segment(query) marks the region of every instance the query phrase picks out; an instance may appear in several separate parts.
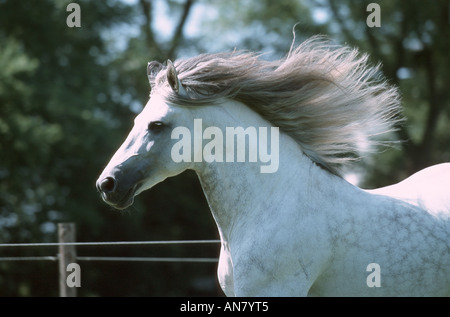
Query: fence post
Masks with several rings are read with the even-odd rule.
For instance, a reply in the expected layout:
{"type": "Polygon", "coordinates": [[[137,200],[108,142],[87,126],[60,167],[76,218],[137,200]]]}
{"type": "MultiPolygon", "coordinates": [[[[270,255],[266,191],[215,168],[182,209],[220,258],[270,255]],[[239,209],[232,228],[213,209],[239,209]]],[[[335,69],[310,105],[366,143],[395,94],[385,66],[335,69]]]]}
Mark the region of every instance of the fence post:
{"type": "MultiPolygon", "coordinates": [[[[67,265],[71,263],[76,263],[76,251],[75,246],[71,245],[59,245],[59,291],[60,297],[76,297],[76,287],[69,287],[67,284],[67,265]]],[[[68,243],[76,241],[76,231],[74,223],[58,223],[58,243],[68,243]]]]}

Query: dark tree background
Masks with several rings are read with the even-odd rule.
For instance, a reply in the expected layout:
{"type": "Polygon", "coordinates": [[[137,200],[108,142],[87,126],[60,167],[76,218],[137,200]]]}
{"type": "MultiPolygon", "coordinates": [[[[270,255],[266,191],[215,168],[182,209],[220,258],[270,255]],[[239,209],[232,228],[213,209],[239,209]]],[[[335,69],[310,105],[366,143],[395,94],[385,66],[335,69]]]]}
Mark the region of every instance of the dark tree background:
{"type": "MultiPolygon", "coordinates": [[[[172,59],[212,51],[242,49],[262,51],[267,58],[280,58],[288,51],[293,39],[292,31],[295,24],[297,43],[314,34],[326,34],[339,43],[347,43],[371,54],[372,63],[382,62],[384,72],[391,83],[399,86],[407,119],[394,136],[402,141],[397,148],[384,151],[354,167],[363,187],[383,186],[400,180],[423,167],[450,160],[449,106],[449,20],[450,0],[436,0],[429,3],[417,0],[377,1],[381,9],[381,28],[369,28],[366,24],[368,1],[294,0],[213,1],[197,0],[76,1],[81,7],[81,28],[69,28],[66,24],[68,1],[0,0],[0,243],[56,242],[56,223],[68,221],[77,223],[77,241],[95,241],[217,239],[217,231],[195,174],[188,172],[164,182],[137,198],[134,206],[120,213],[105,205],[95,190],[95,180],[131,128],[134,117],[147,101],[149,89],[146,74],[147,61],[172,59]],[[172,28],[167,36],[161,35],[161,15],[172,28]],[[198,25],[195,32],[187,32],[189,23],[198,25]]],[[[82,286],[78,292],[78,296],[156,296],[223,295],[216,282],[216,264],[82,262],[82,286]]],[[[57,264],[53,262],[0,262],[0,296],[58,296],[57,264]]],[[[218,245],[176,247],[78,247],[78,255],[217,257],[218,245]]],[[[0,248],[0,256],[56,255],[56,248],[0,248]]]]}

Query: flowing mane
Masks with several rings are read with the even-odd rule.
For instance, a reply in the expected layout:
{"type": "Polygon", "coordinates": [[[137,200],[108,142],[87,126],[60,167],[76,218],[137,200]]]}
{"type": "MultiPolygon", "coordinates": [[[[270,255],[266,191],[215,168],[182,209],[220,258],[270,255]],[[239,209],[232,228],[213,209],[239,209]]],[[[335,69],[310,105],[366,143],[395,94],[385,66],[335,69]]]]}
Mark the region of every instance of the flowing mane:
{"type": "Polygon", "coordinates": [[[177,60],[174,65],[186,94],[178,94],[167,88],[166,68],[161,66],[156,73],[149,76],[153,94],[160,94],[170,102],[185,106],[213,105],[228,98],[242,102],[293,138],[313,161],[335,174],[339,175],[342,166],[346,163],[360,158],[364,152],[371,150],[372,146],[381,144],[373,137],[394,130],[395,125],[400,119],[400,104],[397,90],[388,84],[379,71],[380,65],[372,67],[367,64],[368,56],[359,54],[357,50],[344,46],[335,45],[321,37],[314,37],[295,47],[293,46],[285,58],[273,61],[263,60],[259,54],[243,51],[235,51],[226,53],[204,54],[191,58],[177,60]]]}

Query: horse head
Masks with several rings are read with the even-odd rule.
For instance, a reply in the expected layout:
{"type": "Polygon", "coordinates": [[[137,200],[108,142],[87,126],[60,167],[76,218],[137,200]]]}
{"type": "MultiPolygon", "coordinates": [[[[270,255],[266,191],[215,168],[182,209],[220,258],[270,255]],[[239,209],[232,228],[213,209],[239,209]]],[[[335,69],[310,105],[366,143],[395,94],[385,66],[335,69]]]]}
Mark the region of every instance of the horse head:
{"type": "Polygon", "coordinates": [[[168,90],[169,93],[183,94],[185,92],[178,77],[173,63],[169,60],[166,67],[156,62],[148,63],[147,74],[152,90],[149,100],[140,114],[135,118],[133,127],[125,141],[116,152],[97,180],[96,186],[105,202],[117,209],[125,209],[132,204],[136,195],[162,181],[168,177],[176,175],[187,169],[190,164],[182,162],[174,162],[171,158],[171,134],[172,128],[180,125],[189,126],[190,118],[187,110],[182,107],[174,107],[158,94],[152,91],[158,83],[163,85],[158,91],[168,90]],[[166,69],[165,73],[160,71],[166,69]]]}

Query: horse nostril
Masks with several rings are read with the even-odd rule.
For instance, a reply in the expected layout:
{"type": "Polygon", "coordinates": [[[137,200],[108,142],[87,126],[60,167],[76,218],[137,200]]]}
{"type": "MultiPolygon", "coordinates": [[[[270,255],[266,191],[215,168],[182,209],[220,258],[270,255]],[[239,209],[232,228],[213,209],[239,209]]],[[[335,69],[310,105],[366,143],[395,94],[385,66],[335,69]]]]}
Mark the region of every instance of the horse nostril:
{"type": "Polygon", "coordinates": [[[107,177],[100,182],[99,189],[103,192],[110,192],[114,191],[116,184],[115,180],[111,177],[107,177]]]}

